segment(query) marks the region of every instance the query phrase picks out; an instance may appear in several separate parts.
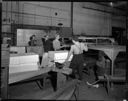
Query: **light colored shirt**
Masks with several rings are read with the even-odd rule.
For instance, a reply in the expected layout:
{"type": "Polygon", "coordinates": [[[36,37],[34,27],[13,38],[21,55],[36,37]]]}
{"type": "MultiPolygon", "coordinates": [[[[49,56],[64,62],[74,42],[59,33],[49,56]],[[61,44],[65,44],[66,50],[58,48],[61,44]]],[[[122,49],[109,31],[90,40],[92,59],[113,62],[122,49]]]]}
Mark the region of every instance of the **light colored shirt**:
{"type": "Polygon", "coordinates": [[[38,46],[42,46],[43,44],[42,40],[40,39],[42,38],[36,40],[36,45],[38,46]]]}
{"type": "Polygon", "coordinates": [[[58,40],[54,40],[53,42],[53,46],[54,50],[57,50],[61,48],[60,43],[60,41],[58,40]]]}
{"type": "Polygon", "coordinates": [[[79,43],[78,47],[77,45],[72,45],[71,48],[71,52],[75,54],[79,54],[83,53],[83,49],[84,51],[88,51],[88,49],[87,45],[84,45],[84,43],[79,43]]]}
{"type": "Polygon", "coordinates": [[[79,45],[74,44],[76,45],[72,45],[67,58],[66,61],[67,61],[72,54],[80,54],[84,52],[82,51],[88,51],[88,49],[87,44],[81,43],[77,44],[79,45]]]}

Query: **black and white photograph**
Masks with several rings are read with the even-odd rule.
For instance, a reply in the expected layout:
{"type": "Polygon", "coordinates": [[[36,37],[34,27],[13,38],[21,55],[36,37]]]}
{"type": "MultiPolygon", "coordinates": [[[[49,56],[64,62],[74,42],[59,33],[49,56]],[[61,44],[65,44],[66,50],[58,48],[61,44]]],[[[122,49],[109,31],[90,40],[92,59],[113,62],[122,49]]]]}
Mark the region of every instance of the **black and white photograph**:
{"type": "Polygon", "coordinates": [[[77,1],[73,0],[59,1],[36,1],[4,0],[0,0],[1,20],[1,77],[1,87],[0,100],[66,100],[109,101],[128,101],[128,67],[127,62],[128,55],[126,51],[128,48],[128,1],[118,0],[110,1],[112,0],[94,1],[77,1]]]}

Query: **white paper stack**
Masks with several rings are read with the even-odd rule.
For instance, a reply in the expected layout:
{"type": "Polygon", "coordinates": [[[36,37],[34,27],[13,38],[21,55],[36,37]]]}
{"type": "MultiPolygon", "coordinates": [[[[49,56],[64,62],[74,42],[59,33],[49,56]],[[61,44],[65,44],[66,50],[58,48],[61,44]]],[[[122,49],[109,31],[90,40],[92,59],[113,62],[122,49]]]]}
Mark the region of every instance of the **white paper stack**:
{"type": "MultiPolygon", "coordinates": [[[[49,51],[49,53],[48,54],[50,59],[55,61],[56,62],[62,63],[65,62],[65,61],[67,58],[69,51],[49,51]]],[[[71,61],[73,57],[73,55],[71,55],[68,60],[69,61],[71,61]]]]}
{"type": "Polygon", "coordinates": [[[38,70],[39,56],[38,54],[32,53],[26,53],[22,54],[11,54],[10,57],[9,72],[9,73],[13,73],[22,72],[31,71],[38,70]]]}

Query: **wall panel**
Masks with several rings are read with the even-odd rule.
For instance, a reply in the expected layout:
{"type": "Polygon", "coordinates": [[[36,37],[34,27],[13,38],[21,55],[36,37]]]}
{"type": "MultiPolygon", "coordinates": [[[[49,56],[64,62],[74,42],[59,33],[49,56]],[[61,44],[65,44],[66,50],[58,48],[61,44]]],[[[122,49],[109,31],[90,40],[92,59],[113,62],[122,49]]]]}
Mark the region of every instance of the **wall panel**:
{"type": "MultiPolygon", "coordinates": [[[[70,27],[71,17],[70,19],[71,11],[71,2],[34,2],[18,1],[20,2],[16,1],[10,2],[11,1],[5,2],[6,1],[2,2],[2,8],[3,12],[2,13],[2,24],[10,24],[12,23],[6,22],[3,21],[3,18],[10,18],[15,21],[14,23],[19,24],[39,25],[54,26],[58,26],[58,23],[63,23],[63,27],[70,27]],[[57,13],[57,15],[54,14],[57,13]],[[7,12],[7,16],[6,14],[7,12]]],[[[100,9],[106,9],[111,11],[112,10],[107,7],[100,6],[90,2],[82,2],[84,3],[78,2],[74,2],[73,17],[73,30],[75,34],[78,34],[85,33],[88,35],[94,35],[111,36],[111,28],[112,26],[125,27],[125,18],[121,17],[121,18],[114,17],[110,15],[112,14],[101,12],[94,10],[83,8],[82,8],[83,6],[91,8],[100,9]]],[[[7,29],[9,29],[8,27],[4,27],[4,31],[10,31],[7,29]]],[[[115,12],[117,11],[116,9],[115,12]]]]}
{"type": "Polygon", "coordinates": [[[34,17],[29,15],[28,17],[28,15],[24,15],[22,21],[23,19],[23,24],[27,24],[34,25],[34,17]]]}
{"type": "Polygon", "coordinates": [[[44,8],[36,6],[36,13],[37,15],[48,16],[46,17],[50,16],[50,9],[46,8],[44,8]]]}
{"type": "Polygon", "coordinates": [[[11,32],[11,26],[9,25],[2,25],[2,32],[11,32]]]}
{"type": "Polygon", "coordinates": [[[26,13],[35,14],[35,6],[27,4],[24,4],[23,8],[23,12],[26,13]]]}
{"type": "Polygon", "coordinates": [[[49,26],[51,23],[49,19],[48,21],[48,19],[44,17],[36,16],[35,23],[37,25],[42,25],[46,26],[44,25],[49,26]]]}
{"type": "Polygon", "coordinates": [[[73,33],[75,33],[76,30],[80,30],[82,31],[77,31],[77,34],[86,33],[86,35],[93,35],[104,36],[108,36],[111,34],[109,33],[111,29],[108,27],[112,25],[111,24],[110,14],[106,14],[102,12],[96,11],[90,9],[82,8],[82,5],[79,3],[75,3],[76,6],[74,8],[74,29],[77,29],[73,31],[75,32],[73,33]]]}

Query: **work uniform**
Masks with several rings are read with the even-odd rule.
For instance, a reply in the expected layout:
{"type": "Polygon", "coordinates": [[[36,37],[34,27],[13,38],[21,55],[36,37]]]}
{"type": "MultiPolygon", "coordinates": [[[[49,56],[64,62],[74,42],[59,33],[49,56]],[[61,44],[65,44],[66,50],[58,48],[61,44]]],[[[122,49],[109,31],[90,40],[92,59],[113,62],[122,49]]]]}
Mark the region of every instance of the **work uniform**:
{"type": "Polygon", "coordinates": [[[30,40],[28,43],[29,46],[36,46],[36,40],[30,40]]]}
{"type": "Polygon", "coordinates": [[[60,50],[61,47],[60,42],[59,40],[54,40],[53,43],[53,47],[55,51],[60,50]]]}
{"type": "Polygon", "coordinates": [[[84,62],[83,51],[82,46],[81,48],[81,44],[80,42],[80,47],[79,47],[75,45],[75,48],[76,46],[79,50],[79,54],[73,54],[73,57],[71,61],[70,68],[72,68],[73,72],[72,70],[72,75],[75,75],[75,71],[77,70],[79,77],[80,80],[82,80],[82,71],[85,64],[84,62]]]}
{"type": "Polygon", "coordinates": [[[52,51],[53,50],[52,43],[49,39],[43,42],[44,48],[44,52],[52,51]]]}
{"type": "MultiPolygon", "coordinates": [[[[43,56],[42,65],[43,66],[47,65],[48,63],[48,51],[53,51],[53,49],[52,42],[49,40],[47,40],[43,42],[44,48],[44,52],[45,52],[43,56]]],[[[50,79],[53,87],[53,90],[56,91],[57,89],[57,74],[58,73],[51,71],[47,73],[50,75],[50,79]]],[[[43,83],[42,80],[41,81],[40,79],[41,83],[43,83]]]]}

